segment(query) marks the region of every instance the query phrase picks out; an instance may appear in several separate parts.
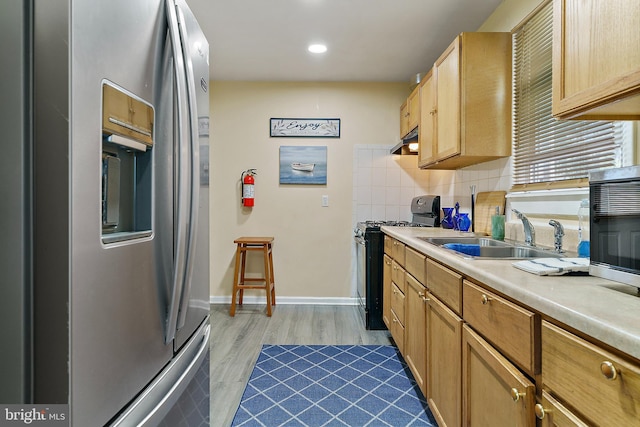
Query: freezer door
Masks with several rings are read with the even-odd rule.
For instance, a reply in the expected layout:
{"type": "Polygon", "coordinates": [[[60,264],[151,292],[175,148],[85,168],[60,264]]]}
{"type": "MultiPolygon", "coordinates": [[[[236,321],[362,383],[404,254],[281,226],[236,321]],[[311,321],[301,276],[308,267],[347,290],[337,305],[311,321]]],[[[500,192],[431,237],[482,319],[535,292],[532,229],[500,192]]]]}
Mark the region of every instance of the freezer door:
{"type": "Polygon", "coordinates": [[[209,318],[207,318],[189,341],[137,399],[112,423],[110,427],[145,426],[160,426],[164,427],[187,426],[209,426],[209,341],[210,331],[209,318]]]}

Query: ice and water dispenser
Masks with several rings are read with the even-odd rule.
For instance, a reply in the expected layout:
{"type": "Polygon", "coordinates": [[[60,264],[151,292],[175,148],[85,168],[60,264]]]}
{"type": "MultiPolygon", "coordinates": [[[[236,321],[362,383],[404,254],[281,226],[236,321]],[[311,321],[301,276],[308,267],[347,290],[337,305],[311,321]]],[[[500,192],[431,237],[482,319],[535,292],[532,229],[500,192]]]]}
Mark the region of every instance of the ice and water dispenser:
{"type": "Polygon", "coordinates": [[[152,105],[106,80],[103,84],[102,133],[102,240],[105,244],[145,237],[151,235],[152,225],[152,159],[154,116],[154,110],[152,105]]]}

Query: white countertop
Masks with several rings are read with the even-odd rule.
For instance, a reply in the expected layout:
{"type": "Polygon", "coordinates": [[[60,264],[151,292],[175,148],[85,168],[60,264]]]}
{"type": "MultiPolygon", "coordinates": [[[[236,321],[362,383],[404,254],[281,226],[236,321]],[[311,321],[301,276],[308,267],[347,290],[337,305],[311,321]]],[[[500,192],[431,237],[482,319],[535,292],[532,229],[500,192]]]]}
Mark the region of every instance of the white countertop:
{"type": "Polygon", "coordinates": [[[538,312],[552,318],[640,360],[640,297],[626,293],[634,289],[628,286],[608,280],[590,276],[540,276],[522,271],[512,266],[513,260],[487,260],[463,258],[453,252],[428,243],[417,237],[461,236],[470,234],[438,228],[404,227],[393,227],[383,226],[382,231],[428,256],[447,265],[468,277],[478,281],[538,312]]]}

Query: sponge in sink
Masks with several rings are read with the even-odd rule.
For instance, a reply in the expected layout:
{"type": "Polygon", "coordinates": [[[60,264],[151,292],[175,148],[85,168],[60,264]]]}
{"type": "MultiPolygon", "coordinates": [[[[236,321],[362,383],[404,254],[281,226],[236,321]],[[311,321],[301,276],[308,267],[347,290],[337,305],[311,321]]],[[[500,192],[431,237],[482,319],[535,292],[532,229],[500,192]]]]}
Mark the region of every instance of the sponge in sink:
{"type": "Polygon", "coordinates": [[[472,256],[480,256],[480,245],[476,244],[470,244],[452,243],[448,243],[443,245],[443,247],[449,249],[466,254],[472,256]]]}

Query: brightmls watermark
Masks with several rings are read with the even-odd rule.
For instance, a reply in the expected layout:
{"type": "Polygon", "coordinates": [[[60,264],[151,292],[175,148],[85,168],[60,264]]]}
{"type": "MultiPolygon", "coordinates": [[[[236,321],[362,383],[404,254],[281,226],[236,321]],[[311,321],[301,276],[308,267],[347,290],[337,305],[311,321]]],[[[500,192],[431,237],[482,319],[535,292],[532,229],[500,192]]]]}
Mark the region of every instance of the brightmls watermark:
{"type": "Polygon", "coordinates": [[[0,404],[0,427],[23,426],[29,425],[45,427],[69,427],[69,409],[68,405],[39,405],[20,404],[4,405],[0,404]]]}

